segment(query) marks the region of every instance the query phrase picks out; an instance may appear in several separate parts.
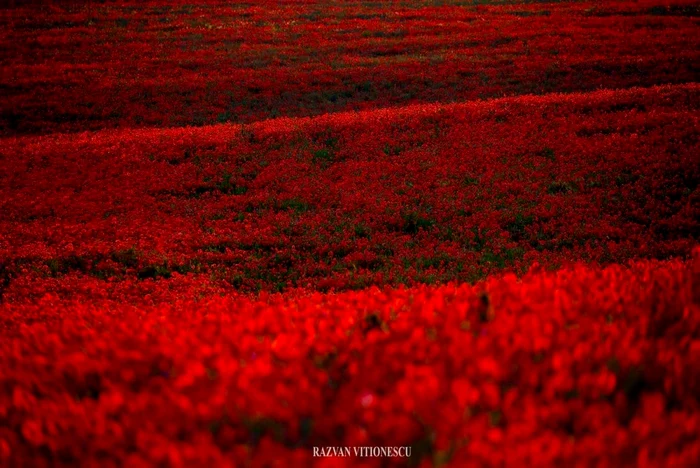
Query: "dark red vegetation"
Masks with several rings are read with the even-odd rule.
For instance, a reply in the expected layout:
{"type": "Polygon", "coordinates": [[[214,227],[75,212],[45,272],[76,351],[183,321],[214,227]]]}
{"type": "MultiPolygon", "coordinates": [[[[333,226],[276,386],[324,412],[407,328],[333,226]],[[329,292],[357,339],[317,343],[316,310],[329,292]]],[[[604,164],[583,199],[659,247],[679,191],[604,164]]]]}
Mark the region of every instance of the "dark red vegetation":
{"type": "Polygon", "coordinates": [[[362,2],[302,1],[249,2],[37,2],[0,11],[0,465],[346,466],[408,464],[412,466],[691,466],[700,460],[700,245],[700,110],[698,4],[692,1],[421,1],[362,2]],[[411,446],[411,460],[313,458],[313,446],[411,446]]]}
{"type": "Polygon", "coordinates": [[[448,102],[534,93],[565,92],[697,81],[700,52],[697,46],[699,9],[697,1],[679,0],[530,2],[526,1],[452,0],[358,2],[260,0],[246,3],[208,2],[68,2],[42,10],[32,7],[1,11],[0,26],[4,47],[0,48],[0,88],[5,102],[0,117],[0,135],[78,131],[101,128],[200,125],[225,122],[250,122],[278,116],[298,116],[426,102],[448,102]]]}

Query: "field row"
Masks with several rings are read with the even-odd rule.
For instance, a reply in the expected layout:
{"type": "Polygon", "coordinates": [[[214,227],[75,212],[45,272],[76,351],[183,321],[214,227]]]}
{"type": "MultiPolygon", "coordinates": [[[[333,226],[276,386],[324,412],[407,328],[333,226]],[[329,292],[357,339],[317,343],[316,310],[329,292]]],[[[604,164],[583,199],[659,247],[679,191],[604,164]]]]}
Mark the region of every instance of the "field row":
{"type": "Polygon", "coordinates": [[[688,255],[700,233],[698,111],[700,85],[685,85],[538,97],[520,97],[453,105],[424,105],[308,118],[280,119],[247,125],[222,125],[199,128],[107,131],[72,135],[4,139],[0,153],[0,277],[5,299],[20,300],[41,297],[46,291],[69,296],[82,289],[97,297],[141,297],[145,291],[189,282],[180,275],[195,275],[202,287],[249,292],[313,287],[322,290],[358,289],[370,285],[474,281],[506,268],[522,273],[535,261],[551,269],[576,260],[608,264],[635,258],[663,258],[688,255]]]}
{"type": "Polygon", "coordinates": [[[106,128],[200,125],[227,122],[247,123],[281,116],[300,116],[429,102],[452,102],[513,95],[623,88],[698,81],[698,5],[687,0],[616,2],[422,2],[260,2],[238,5],[207,3],[168,6],[157,3],[57,4],[42,10],[8,9],[0,17],[0,88],[4,96],[0,125],[1,135],[42,134],[106,128]]]}

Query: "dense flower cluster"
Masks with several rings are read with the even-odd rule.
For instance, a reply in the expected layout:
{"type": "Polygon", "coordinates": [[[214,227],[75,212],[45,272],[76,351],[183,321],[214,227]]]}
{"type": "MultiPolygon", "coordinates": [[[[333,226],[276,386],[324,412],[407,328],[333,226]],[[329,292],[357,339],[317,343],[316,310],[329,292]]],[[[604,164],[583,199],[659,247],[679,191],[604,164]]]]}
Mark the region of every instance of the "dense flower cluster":
{"type": "MultiPolygon", "coordinates": [[[[692,261],[641,262],[601,269],[578,266],[556,272],[532,271],[518,279],[512,275],[494,277],[477,285],[425,286],[324,295],[310,292],[293,300],[277,294],[253,300],[242,298],[211,298],[202,302],[184,301],[149,307],[132,307],[119,303],[62,301],[49,294],[33,305],[4,304],[0,309],[0,462],[16,466],[40,466],[48,460],[104,466],[154,464],[225,466],[280,464],[310,466],[314,446],[412,446],[411,462],[416,464],[567,466],[629,465],[689,466],[700,457],[697,368],[700,364],[700,248],[692,261]]],[[[342,459],[315,460],[336,467],[342,459]]],[[[368,459],[370,466],[379,466],[387,460],[368,459]]]]}
{"type": "Polygon", "coordinates": [[[0,19],[0,85],[5,103],[0,116],[0,134],[65,132],[112,127],[203,125],[220,122],[250,122],[277,116],[298,116],[426,102],[448,102],[533,93],[582,91],[698,81],[697,17],[700,12],[696,0],[570,1],[441,0],[379,1],[257,0],[253,2],[204,1],[176,2],[131,0],[127,2],[48,2],[43,10],[30,5],[1,12],[0,19]]]}

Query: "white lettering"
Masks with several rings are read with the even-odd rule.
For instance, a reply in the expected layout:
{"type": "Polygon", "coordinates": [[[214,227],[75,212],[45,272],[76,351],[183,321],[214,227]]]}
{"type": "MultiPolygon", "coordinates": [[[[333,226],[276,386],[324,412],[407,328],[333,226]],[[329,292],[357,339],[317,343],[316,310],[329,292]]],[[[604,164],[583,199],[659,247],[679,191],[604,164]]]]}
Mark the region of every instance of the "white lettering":
{"type": "Polygon", "coordinates": [[[388,447],[366,446],[338,447],[314,447],[312,452],[314,457],[350,457],[353,455],[356,457],[400,457],[407,458],[411,457],[411,446],[398,447],[394,446],[388,447]]]}

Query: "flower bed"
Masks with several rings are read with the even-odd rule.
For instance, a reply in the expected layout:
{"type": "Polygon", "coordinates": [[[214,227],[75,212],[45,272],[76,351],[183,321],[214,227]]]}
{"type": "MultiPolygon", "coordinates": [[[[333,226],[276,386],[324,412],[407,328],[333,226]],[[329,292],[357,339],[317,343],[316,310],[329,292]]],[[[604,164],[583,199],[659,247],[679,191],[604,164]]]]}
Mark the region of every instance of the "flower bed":
{"type": "Polygon", "coordinates": [[[523,0],[315,1],[76,2],[38,0],[0,6],[0,466],[30,466],[691,466],[700,459],[699,369],[700,365],[700,166],[697,1],[555,1],[523,0]],[[410,458],[354,457],[359,452],[400,450],[410,458]]]}
{"type": "Polygon", "coordinates": [[[0,56],[0,84],[6,99],[0,119],[0,135],[35,134],[121,127],[170,127],[231,122],[250,122],[282,116],[303,116],[342,111],[431,102],[450,102],[535,93],[566,92],[698,81],[697,2],[687,0],[538,2],[508,1],[335,2],[259,0],[248,4],[199,0],[189,5],[167,2],[63,2],[41,10],[33,6],[3,11],[0,56]]]}
{"type": "Polygon", "coordinates": [[[221,125],[201,128],[132,130],[6,139],[0,154],[0,247],[7,300],[22,300],[53,292],[68,298],[78,289],[111,291],[112,298],[142,297],[144,290],[183,275],[199,275],[202,282],[223,289],[250,292],[313,287],[322,290],[360,289],[367,286],[478,280],[504,269],[523,273],[534,260],[551,269],[576,260],[606,264],[637,258],[687,256],[698,240],[700,166],[697,161],[698,84],[639,89],[515,98],[451,105],[427,105],[324,116],[311,119],[281,119],[248,125],[221,125]]]}
{"type": "Polygon", "coordinates": [[[213,297],[197,303],[190,299],[156,306],[129,306],[122,303],[66,301],[48,295],[33,305],[5,305],[0,308],[0,368],[2,372],[0,391],[0,459],[15,465],[39,466],[49,460],[87,464],[196,464],[217,465],[318,463],[333,466],[364,461],[379,466],[383,459],[313,459],[313,446],[412,446],[410,463],[494,465],[598,465],[602,463],[688,466],[700,457],[697,374],[699,359],[700,248],[692,261],[641,262],[601,269],[577,266],[554,273],[534,269],[519,280],[513,275],[495,277],[476,285],[423,286],[325,295],[310,291],[295,298],[273,295],[257,299],[213,297]]]}

